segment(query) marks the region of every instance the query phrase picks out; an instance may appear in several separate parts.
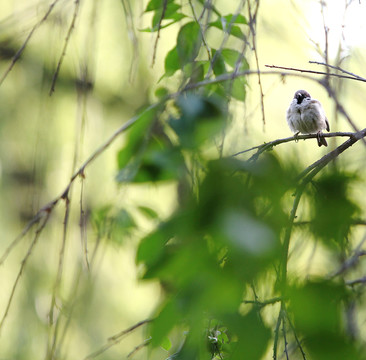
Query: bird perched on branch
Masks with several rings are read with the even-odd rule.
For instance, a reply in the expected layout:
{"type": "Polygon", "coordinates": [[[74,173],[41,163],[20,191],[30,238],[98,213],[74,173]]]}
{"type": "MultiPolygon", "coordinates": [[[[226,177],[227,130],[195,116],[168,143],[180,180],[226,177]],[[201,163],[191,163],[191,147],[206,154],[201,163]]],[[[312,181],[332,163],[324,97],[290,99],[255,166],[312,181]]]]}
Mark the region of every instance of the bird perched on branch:
{"type": "Polygon", "coordinates": [[[326,129],[329,133],[330,129],[329,124],[322,106],[318,100],[312,99],[309,93],[304,90],[297,90],[287,112],[287,121],[291,131],[295,133],[296,137],[299,133],[308,134],[317,134],[317,138],[318,146],[328,146],[327,142],[322,134],[322,130],[326,129]]]}

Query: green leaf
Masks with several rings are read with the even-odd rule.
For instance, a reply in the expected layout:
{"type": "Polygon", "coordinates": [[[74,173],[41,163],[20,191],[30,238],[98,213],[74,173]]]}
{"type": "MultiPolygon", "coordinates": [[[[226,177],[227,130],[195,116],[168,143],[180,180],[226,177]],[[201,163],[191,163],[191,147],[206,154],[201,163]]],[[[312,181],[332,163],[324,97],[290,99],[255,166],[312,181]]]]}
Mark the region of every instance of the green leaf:
{"type": "MultiPolygon", "coordinates": [[[[143,239],[141,241],[139,245],[136,257],[136,263],[143,263],[148,266],[152,266],[156,263],[163,253],[164,249],[164,246],[169,239],[166,235],[162,228],[160,228],[150,234],[143,239]]],[[[164,228],[164,224],[162,227],[164,228]]]]}
{"type": "MultiPolygon", "coordinates": [[[[158,24],[153,28],[149,27],[150,28],[141,29],[138,31],[143,32],[150,32],[148,33],[156,32],[160,29],[160,30],[168,27],[174,24],[182,19],[186,17],[186,15],[180,13],[176,13],[176,14],[170,16],[169,19],[173,21],[171,21],[160,25],[160,28],[157,26],[158,24]]],[[[166,16],[165,19],[167,19],[166,16]]]]}
{"type": "Polygon", "coordinates": [[[157,88],[155,92],[155,96],[160,99],[162,99],[168,95],[169,94],[169,90],[167,88],[163,87],[158,87],[160,88],[157,88]]]}
{"type": "Polygon", "coordinates": [[[222,17],[221,16],[221,21],[226,23],[227,24],[231,23],[240,24],[248,24],[247,20],[244,15],[238,14],[234,14],[236,15],[230,14],[222,17]]]}
{"type": "Polygon", "coordinates": [[[92,224],[95,228],[97,232],[99,237],[103,237],[107,236],[111,233],[112,227],[112,222],[110,216],[110,214],[112,207],[111,205],[107,205],[103,207],[92,212],[91,221],[92,224]]]}
{"type": "Polygon", "coordinates": [[[167,336],[180,317],[174,299],[167,302],[158,315],[154,320],[151,325],[151,343],[153,347],[160,346],[164,341],[167,336]]]}
{"type": "Polygon", "coordinates": [[[212,56],[214,60],[213,69],[215,75],[218,76],[226,73],[227,72],[226,70],[225,61],[223,56],[221,52],[218,53],[215,49],[212,49],[212,56]]]}
{"type": "MultiPolygon", "coordinates": [[[[221,53],[224,60],[228,65],[234,69],[235,69],[237,65],[238,59],[240,59],[241,55],[238,51],[232,49],[227,48],[223,49],[222,49],[221,53]]],[[[249,69],[249,65],[244,57],[242,57],[240,66],[238,67],[239,71],[243,71],[249,69]]]]}
{"type": "Polygon", "coordinates": [[[231,95],[237,100],[241,101],[245,101],[246,95],[246,91],[245,86],[246,88],[246,82],[243,77],[238,77],[234,79],[231,85],[231,95]]]}
{"type": "Polygon", "coordinates": [[[347,293],[343,286],[327,281],[308,281],[305,285],[291,288],[290,293],[290,304],[294,317],[295,323],[300,331],[308,335],[322,334],[322,336],[332,333],[334,334],[340,332],[341,318],[341,303],[347,293]]]}
{"type": "Polygon", "coordinates": [[[245,39],[245,36],[241,29],[238,25],[233,25],[236,24],[247,24],[247,21],[245,17],[239,14],[238,16],[230,14],[222,17],[213,22],[209,23],[210,26],[212,26],[229,33],[234,36],[241,39],[245,39]]]}
{"type": "Polygon", "coordinates": [[[165,59],[165,72],[164,76],[170,77],[171,76],[178,70],[181,68],[179,63],[179,59],[178,54],[177,47],[174,47],[173,49],[169,51],[165,59]]]}
{"type": "Polygon", "coordinates": [[[341,245],[346,241],[353,219],[357,217],[360,212],[358,205],[356,205],[350,195],[351,187],[356,179],[336,169],[323,175],[318,180],[314,182],[315,190],[312,196],[314,207],[314,216],[312,224],[312,228],[316,236],[323,240],[327,246],[334,246],[335,242],[341,245]]]}
{"type": "Polygon", "coordinates": [[[133,181],[138,183],[147,182],[153,182],[171,180],[179,178],[183,170],[184,160],[179,148],[167,147],[154,138],[151,141],[143,156],[139,165],[139,168],[133,181]]]}
{"type": "Polygon", "coordinates": [[[215,97],[207,98],[196,95],[188,95],[178,98],[177,104],[181,112],[180,118],[172,118],[168,121],[170,125],[179,137],[181,146],[188,148],[196,148],[202,145],[206,141],[216,135],[218,131],[222,130],[225,124],[224,111],[224,107],[221,100],[215,97]]]}
{"type": "Polygon", "coordinates": [[[228,317],[229,329],[239,338],[230,357],[233,360],[243,360],[243,353],[247,359],[262,359],[265,352],[266,352],[268,343],[271,338],[271,332],[264,324],[259,313],[253,310],[251,310],[245,317],[235,316],[228,317]]]}
{"type": "Polygon", "coordinates": [[[184,66],[183,71],[186,76],[186,77],[190,79],[190,83],[195,83],[203,80],[204,79],[205,65],[202,61],[194,61],[184,66]]]}
{"type": "MultiPolygon", "coordinates": [[[[161,19],[163,13],[163,9],[162,8],[157,10],[154,15],[152,21],[152,29],[158,30],[158,27],[160,21],[166,19],[171,19],[171,17],[174,21],[177,14],[177,9],[178,11],[181,7],[181,6],[174,3],[170,3],[172,4],[168,4],[165,10],[163,19],[161,19]]],[[[183,15],[184,18],[184,14],[179,14],[183,15]]]]}
{"type": "Polygon", "coordinates": [[[148,207],[144,206],[138,206],[139,211],[148,218],[152,219],[154,220],[158,218],[159,216],[156,211],[148,207]]]}
{"type": "Polygon", "coordinates": [[[168,5],[172,3],[176,0],[150,0],[145,10],[145,12],[153,11],[161,9],[164,5],[164,2],[167,1],[167,3],[168,5]]]}
{"type": "Polygon", "coordinates": [[[196,22],[189,22],[183,26],[180,30],[178,34],[177,41],[177,45],[176,47],[178,55],[179,62],[181,67],[194,60],[197,56],[199,52],[201,46],[202,38],[199,24],[196,22]]]}
{"type": "Polygon", "coordinates": [[[169,351],[171,349],[172,345],[172,344],[168,337],[164,337],[161,343],[160,344],[160,345],[164,350],[169,351]]]}

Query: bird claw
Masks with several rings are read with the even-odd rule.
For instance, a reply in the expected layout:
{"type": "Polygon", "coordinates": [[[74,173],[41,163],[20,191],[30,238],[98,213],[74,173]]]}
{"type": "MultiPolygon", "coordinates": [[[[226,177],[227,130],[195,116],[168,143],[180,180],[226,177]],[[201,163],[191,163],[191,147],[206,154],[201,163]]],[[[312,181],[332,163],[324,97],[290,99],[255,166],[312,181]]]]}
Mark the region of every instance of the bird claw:
{"type": "Polygon", "coordinates": [[[318,145],[320,148],[323,144],[326,148],[328,145],[328,144],[324,136],[321,131],[318,131],[317,134],[317,139],[318,145]]]}
{"type": "Polygon", "coordinates": [[[300,141],[299,140],[298,137],[300,132],[299,130],[298,132],[294,134],[295,143],[296,142],[300,141]]]}

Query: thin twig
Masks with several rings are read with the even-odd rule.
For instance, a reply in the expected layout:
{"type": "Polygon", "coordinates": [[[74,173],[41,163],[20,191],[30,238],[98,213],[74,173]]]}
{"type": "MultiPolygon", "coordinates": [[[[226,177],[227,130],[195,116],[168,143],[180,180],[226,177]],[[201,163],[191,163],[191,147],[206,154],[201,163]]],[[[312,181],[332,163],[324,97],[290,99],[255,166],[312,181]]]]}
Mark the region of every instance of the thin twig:
{"type": "Polygon", "coordinates": [[[287,320],[291,328],[295,338],[295,340],[300,351],[302,355],[303,360],[306,360],[306,355],[304,350],[301,344],[301,342],[297,335],[295,328],[290,318],[287,313],[287,320]]]}
{"type": "Polygon", "coordinates": [[[34,248],[38,241],[39,237],[41,233],[48,221],[50,216],[50,212],[48,212],[42,223],[37,230],[25,256],[21,262],[21,265],[19,271],[15,280],[8,300],[5,311],[2,318],[0,322],[0,333],[1,331],[3,326],[9,312],[10,307],[12,303],[17,286],[21,276],[22,275],[28,260],[34,248]]]}
{"type": "Polygon", "coordinates": [[[282,306],[280,310],[279,309],[279,314],[278,314],[276,326],[274,332],[273,351],[273,360],[277,360],[278,338],[279,340],[279,330],[281,325],[282,319],[282,306]]]}
{"type": "Polygon", "coordinates": [[[83,206],[84,188],[84,180],[82,177],[81,183],[80,198],[79,202],[80,208],[80,218],[79,222],[80,230],[81,243],[83,250],[85,259],[85,263],[88,270],[89,272],[90,270],[90,265],[88,253],[88,241],[86,227],[86,217],[87,217],[83,206]]]}
{"type": "Polygon", "coordinates": [[[139,51],[138,46],[138,42],[137,37],[135,32],[135,28],[133,20],[133,15],[131,5],[129,0],[121,0],[124,11],[125,16],[127,25],[127,29],[128,35],[131,41],[133,49],[133,54],[132,54],[130,67],[129,74],[129,81],[131,82],[133,78],[134,74],[136,70],[136,64],[138,64],[139,51]]]}
{"type": "Polygon", "coordinates": [[[147,319],[139,322],[125,330],[124,330],[117,334],[108,338],[108,342],[99,349],[85,357],[84,360],[89,360],[94,358],[98,356],[106,351],[113,346],[117,344],[122,340],[124,336],[128,335],[136,329],[152,321],[152,319],[147,319]]]}
{"type": "Polygon", "coordinates": [[[366,276],[363,277],[358,279],[346,281],[345,282],[346,285],[353,286],[359,284],[365,284],[366,282],[366,276]]]}
{"type": "Polygon", "coordinates": [[[61,282],[62,278],[64,258],[66,245],[67,233],[67,229],[70,210],[70,202],[68,197],[65,197],[65,211],[63,225],[63,230],[61,247],[59,255],[59,259],[58,268],[53,290],[49,315],[49,326],[52,326],[53,322],[53,313],[56,303],[56,298],[57,294],[56,294],[59,289],[61,282]]]}
{"type": "Polygon", "coordinates": [[[265,126],[266,122],[265,117],[264,100],[264,96],[261,79],[261,75],[258,56],[258,53],[256,45],[256,30],[255,32],[256,16],[258,11],[259,5],[259,0],[257,2],[257,7],[254,13],[254,16],[252,15],[251,10],[250,1],[248,1],[248,5],[249,25],[252,36],[252,50],[253,50],[256,63],[258,78],[258,82],[260,93],[260,98],[262,115],[263,127],[265,126]]]}
{"type": "Polygon", "coordinates": [[[49,94],[51,96],[55,90],[55,87],[56,83],[63,60],[66,54],[66,52],[71,36],[72,33],[74,29],[80,5],[80,0],[75,0],[75,6],[72,20],[67,33],[62,51],[54,74],[53,77],[49,94]]]}
{"type": "Polygon", "coordinates": [[[313,61],[309,61],[310,64],[314,64],[321,65],[337,70],[338,70],[353,77],[353,78],[366,82],[366,78],[364,78],[358,75],[348,71],[340,67],[336,66],[335,66],[321,62],[313,61]]]}
{"type": "Polygon", "coordinates": [[[327,76],[327,75],[335,77],[342,78],[359,81],[366,82],[366,79],[360,78],[356,78],[353,76],[342,75],[333,73],[329,73],[329,74],[326,72],[317,71],[302,69],[287,67],[278,66],[272,65],[265,65],[265,67],[271,68],[275,68],[284,70],[293,71],[304,73],[307,73],[321,75],[327,76]]]}
{"type": "Polygon", "coordinates": [[[130,358],[137,352],[150,344],[151,340],[151,338],[150,338],[148,339],[147,339],[143,342],[134,348],[127,356],[127,358],[130,358]]]}
{"type": "Polygon", "coordinates": [[[284,352],[286,356],[286,360],[289,360],[288,347],[288,345],[286,333],[285,320],[285,316],[283,316],[282,323],[282,330],[284,341],[284,352]]]}
{"type": "Polygon", "coordinates": [[[14,239],[6,249],[3,254],[0,260],[0,265],[2,265],[3,264],[10,253],[15,247],[24,237],[30,230],[35,224],[39,223],[39,221],[43,218],[48,216],[52,211],[55,206],[59,200],[59,198],[58,198],[53,201],[42,207],[36,214],[28,223],[24,228],[20,234],[14,239]]]}
{"type": "Polygon", "coordinates": [[[154,46],[152,60],[152,67],[154,66],[155,62],[156,55],[158,43],[160,37],[161,25],[163,20],[165,16],[166,11],[168,2],[168,0],[164,0],[161,17],[160,17],[158,25],[157,35],[154,46]]]}
{"type": "Polygon", "coordinates": [[[283,299],[280,297],[274,297],[274,298],[262,301],[254,300],[244,300],[243,303],[246,304],[252,304],[261,308],[266,306],[269,305],[273,305],[281,301],[283,299]]]}
{"type": "Polygon", "coordinates": [[[195,12],[194,5],[193,6],[192,0],[189,0],[189,4],[191,8],[191,9],[194,19],[199,27],[200,29],[201,36],[202,40],[202,42],[206,50],[207,54],[208,60],[211,61],[211,51],[209,47],[205,38],[205,34],[204,30],[203,30],[200,22],[199,21],[195,12]]]}
{"type": "MultiPolygon", "coordinates": [[[[277,145],[293,141],[310,139],[315,138],[317,138],[317,134],[306,134],[304,135],[300,135],[279,139],[266,143],[252,147],[242,151],[236,153],[232,155],[233,157],[248,152],[259,149],[257,150],[259,151],[255,154],[257,158],[261,153],[265,151],[270,150],[277,145]]],[[[348,132],[334,132],[332,133],[323,133],[324,137],[351,137],[358,133],[348,132]]]]}
{"type": "Polygon", "coordinates": [[[36,30],[45,22],[51,13],[53,9],[59,0],[56,0],[52,3],[51,3],[47,11],[41,20],[37,23],[34,26],[31,30],[21,47],[13,57],[11,63],[4,73],[0,80],[0,87],[14,66],[17,61],[18,61],[25,49],[36,30]]]}

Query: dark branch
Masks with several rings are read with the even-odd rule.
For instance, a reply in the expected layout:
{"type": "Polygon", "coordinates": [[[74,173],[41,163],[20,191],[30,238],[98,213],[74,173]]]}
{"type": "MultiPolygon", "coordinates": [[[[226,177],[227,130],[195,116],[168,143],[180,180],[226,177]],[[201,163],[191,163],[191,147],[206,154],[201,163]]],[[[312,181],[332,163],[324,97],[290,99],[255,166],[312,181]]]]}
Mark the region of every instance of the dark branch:
{"type": "MultiPolygon", "coordinates": [[[[254,156],[258,157],[262,152],[269,150],[276,146],[280,144],[289,142],[293,141],[310,139],[315,138],[317,138],[317,134],[305,134],[307,135],[303,135],[293,136],[289,137],[275,140],[270,142],[259,145],[253,147],[236,153],[231,156],[237,156],[244,153],[258,149],[258,151],[254,156]]],[[[329,133],[323,134],[325,138],[326,137],[351,137],[356,135],[358,133],[348,132],[332,132],[334,133],[329,133]]]]}
{"type": "Polygon", "coordinates": [[[336,66],[335,66],[325,63],[314,61],[309,61],[310,64],[314,64],[321,65],[337,70],[338,70],[353,77],[358,80],[366,82],[366,79],[358,75],[343,69],[343,68],[336,66]]]}
{"type": "Polygon", "coordinates": [[[335,77],[348,79],[355,80],[359,81],[366,82],[366,79],[364,79],[360,77],[351,76],[338,74],[333,73],[316,71],[303,69],[294,68],[286,67],[271,65],[265,65],[265,67],[293,71],[304,73],[316,74],[318,75],[331,76],[335,77]]]}

